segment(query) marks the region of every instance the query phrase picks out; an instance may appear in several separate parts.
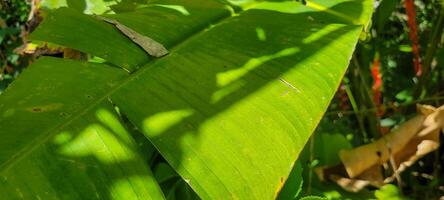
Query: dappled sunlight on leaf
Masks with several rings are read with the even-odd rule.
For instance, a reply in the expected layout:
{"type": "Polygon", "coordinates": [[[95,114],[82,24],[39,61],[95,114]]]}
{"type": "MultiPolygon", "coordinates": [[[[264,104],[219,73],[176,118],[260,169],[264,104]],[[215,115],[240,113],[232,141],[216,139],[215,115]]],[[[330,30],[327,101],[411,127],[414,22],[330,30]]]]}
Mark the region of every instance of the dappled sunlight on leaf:
{"type": "Polygon", "coordinates": [[[169,111],[161,113],[158,113],[144,120],[143,124],[144,130],[145,132],[151,136],[155,137],[164,132],[170,127],[180,122],[185,118],[190,116],[194,113],[193,110],[189,109],[185,109],[183,110],[179,110],[169,111]]]}
{"type": "Polygon", "coordinates": [[[261,41],[266,41],[267,37],[266,33],[264,29],[260,27],[257,27],[256,30],[257,38],[261,41]]]}
{"type": "Polygon", "coordinates": [[[54,136],[54,138],[52,140],[53,143],[57,145],[61,145],[59,146],[66,144],[72,140],[73,138],[73,136],[68,132],[62,132],[54,136]]]}
{"type": "Polygon", "coordinates": [[[176,5],[160,4],[153,4],[153,6],[157,6],[171,9],[176,11],[180,13],[185,16],[191,15],[190,14],[190,12],[186,9],[187,8],[181,5],[176,5]]]}
{"type": "MultiPolygon", "coordinates": [[[[70,63],[73,72],[67,73],[62,70],[44,72],[58,78],[65,88],[57,85],[46,92],[53,94],[74,93],[62,99],[68,112],[52,113],[51,117],[64,113],[56,120],[41,120],[55,125],[48,127],[38,124],[36,131],[39,135],[21,146],[10,148],[3,160],[20,162],[15,151],[30,153],[19,155],[23,159],[31,159],[35,149],[28,148],[38,143],[37,148],[52,148],[48,154],[45,149],[36,158],[49,156],[48,160],[58,160],[51,164],[51,170],[57,170],[58,174],[65,174],[69,178],[50,177],[56,179],[44,182],[56,187],[60,184],[74,184],[64,187],[69,195],[98,195],[106,199],[131,199],[134,195],[146,200],[144,195],[149,194],[156,200],[163,197],[132,136],[142,133],[139,138],[148,140],[171,166],[184,180],[173,183],[179,185],[187,184],[203,199],[272,199],[277,197],[293,167],[300,152],[321,118],[345,71],[362,29],[361,25],[355,25],[331,17],[330,13],[307,8],[298,3],[303,12],[282,12],[267,8],[266,4],[256,4],[263,9],[236,10],[237,14],[231,15],[233,10],[218,1],[202,0],[168,0],[164,1],[152,1],[153,5],[134,10],[141,4],[130,4],[111,7],[118,14],[105,16],[120,23],[142,35],[152,38],[171,50],[170,54],[160,58],[153,58],[144,52],[128,38],[107,23],[69,8],[58,9],[50,14],[31,38],[70,47],[103,59],[111,65],[93,64],[83,61],[70,63]],[[76,73],[77,66],[95,69],[98,73],[76,73]],[[123,122],[136,126],[137,130],[130,129],[123,122]],[[69,109],[73,103],[76,109],[69,109]]],[[[359,15],[364,9],[360,3],[344,1],[327,7],[333,9],[357,5],[352,14],[359,15]]],[[[54,60],[52,67],[67,66],[54,60]]],[[[7,167],[16,170],[16,165],[5,163],[7,167]]],[[[40,66],[36,64],[32,75],[37,73],[40,66]]],[[[18,135],[25,135],[28,130],[19,130],[18,135]]],[[[28,84],[39,82],[31,79],[28,84]]]]}
{"type": "Polygon", "coordinates": [[[63,155],[70,157],[93,156],[103,163],[117,163],[123,161],[127,161],[131,160],[135,158],[135,154],[126,146],[128,145],[124,143],[106,128],[100,125],[96,124],[92,124],[79,133],[79,135],[75,137],[75,139],[65,144],[59,148],[59,152],[63,155]],[[109,150],[110,147],[114,147],[112,151],[109,150]]]}
{"type": "MultiPolygon", "coordinates": [[[[316,3],[313,1],[308,0],[306,6],[312,8],[316,10],[325,12],[334,16],[336,16],[340,18],[350,22],[354,24],[360,24],[360,21],[359,21],[352,17],[348,15],[341,12],[336,11],[324,5],[316,3]]],[[[356,1],[348,1],[351,2],[358,2],[356,1]]]]}
{"type": "Polygon", "coordinates": [[[278,12],[294,14],[303,12],[307,12],[312,11],[312,10],[306,7],[299,1],[292,1],[278,2],[268,1],[265,1],[258,3],[258,5],[251,8],[254,9],[269,10],[274,11],[278,11],[278,12]]]}
{"type": "Polygon", "coordinates": [[[18,162],[14,168],[0,172],[0,185],[2,189],[15,188],[2,193],[5,197],[30,199],[34,197],[44,199],[51,199],[57,196],[81,199],[92,198],[108,200],[117,199],[162,199],[163,197],[150,170],[142,158],[135,142],[122,124],[112,106],[108,103],[97,107],[94,112],[88,114],[82,119],[76,120],[70,125],[74,128],[62,131],[50,139],[51,143],[40,146],[28,157],[18,162]],[[50,174],[60,174],[57,176],[50,176],[50,174]],[[29,187],[34,188],[29,191],[29,187]]]}
{"type": "Polygon", "coordinates": [[[239,90],[246,85],[245,81],[241,80],[237,80],[237,81],[230,83],[232,84],[227,85],[220,89],[214,92],[211,97],[211,104],[214,104],[218,102],[224,98],[235,92],[239,90]]]}
{"type": "MultiPolygon", "coordinates": [[[[286,177],[292,168],[292,164],[306,139],[301,134],[312,130],[321,116],[309,113],[319,113],[328,103],[331,95],[320,91],[328,87],[333,91],[336,87],[337,78],[344,72],[346,64],[338,64],[332,59],[326,59],[333,49],[342,49],[354,42],[347,42],[360,30],[360,26],[331,25],[332,29],[320,37],[311,39],[309,43],[304,43],[303,39],[316,33],[329,24],[317,23],[302,23],[297,26],[292,25],[292,21],[307,20],[308,16],[317,16],[322,14],[316,13],[284,14],[267,10],[250,10],[206,31],[201,35],[189,41],[168,56],[150,66],[149,73],[138,74],[137,78],[128,82],[128,87],[117,92],[111,98],[136,126],[140,127],[160,152],[197,193],[207,198],[230,194],[245,195],[252,192],[261,195],[267,189],[268,198],[273,198],[282,186],[281,177],[286,177]],[[192,109],[194,113],[184,118],[178,115],[179,121],[162,125],[160,134],[154,134],[145,128],[151,117],[177,110],[187,110],[192,109]],[[266,34],[267,41],[260,41],[257,37],[256,27],[261,27],[266,34]],[[270,142],[285,148],[268,151],[270,142]],[[273,166],[265,166],[260,163],[266,160],[275,160],[273,166]],[[202,183],[220,188],[216,190],[202,188],[202,183]],[[137,106],[139,101],[142,105],[148,102],[153,106],[137,106]],[[296,37],[282,37],[286,32],[296,37]],[[276,107],[285,107],[285,111],[276,109],[276,107]],[[231,177],[239,177],[239,181],[235,181],[231,177]],[[245,183],[254,183],[254,188],[245,183]],[[283,24],[275,24],[276,19],[283,24]],[[249,160],[248,164],[240,160],[249,160]],[[270,135],[268,130],[274,130],[270,135]],[[129,103],[126,99],[134,100],[129,103]]],[[[347,63],[350,53],[337,50],[336,57],[342,57],[347,63]]]]}
{"type": "Polygon", "coordinates": [[[221,72],[216,75],[217,81],[217,86],[220,87],[224,87],[233,82],[240,79],[251,71],[262,65],[267,62],[271,61],[271,60],[283,57],[290,56],[299,52],[301,50],[297,47],[292,47],[294,48],[288,48],[280,51],[274,54],[262,56],[257,58],[252,58],[249,60],[242,66],[238,68],[223,72],[221,72]]]}
{"type": "Polygon", "coordinates": [[[333,32],[334,32],[342,28],[336,25],[327,25],[321,29],[305,38],[302,42],[305,44],[308,44],[316,41],[327,36],[333,32]]]}
{"type": "Polygon", "coordinates": [[[86,14],[99,14],[110,13],[110,6],[116,5],[119,2],[112,0],[42,0],[41,5],[44,8],[54,9],[62,7],[69,7],[77,10],[86,14]]]}
{"type": "Polygon", "coordinates": [[[116,115],[116,114],[106,109],[102,108],[101,108],[96,111],[96,116],[97,120],[101,122],[101,125],[105,127],[113,133],[115,133],[115,137],[118,137],[123,142],[127,143],[127,144],[131,143],[130,138],[128,132],[119,119],[116,115]]]}

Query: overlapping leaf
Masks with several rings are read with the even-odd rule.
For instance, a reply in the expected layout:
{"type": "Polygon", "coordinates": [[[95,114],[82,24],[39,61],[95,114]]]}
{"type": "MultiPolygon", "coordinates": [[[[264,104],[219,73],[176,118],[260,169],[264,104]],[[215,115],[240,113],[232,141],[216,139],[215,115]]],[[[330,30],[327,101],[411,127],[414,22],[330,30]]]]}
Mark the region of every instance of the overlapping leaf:
{"type": "Polygon", "coordinates": [[[291,170],[298,155],[326,108],[345,70],[364,23],[348,18],[368,19],[371,1],[358,0],[318,2],[310,7],[294,1],[266,1],[249,4],[248,9],[232,16],[227,6],[216,1],[202,0],[177,1],[170,0],[137,11],[107,16],[161,43],[170,50],[170,54],[160,59],[151,58],[110,24],[68,9],[60,9],[51,14],[33,35],[33,39],[71,47],[102,58],[110,63],[126,69],[132,74],[111,66],[53,59],[44,59],[34,64],[0,98],[0,126],[5,128],[0,131],[0,173],[3,178],[0,189],[13,199],[36,195],[50,199],[73,199],[95,196],[100,199],[163,198],[148,168],[140,157],[140,152],[118,118],[119,114],[126,115],[154,145],[172,166],[197,193],[202,199],[272,199],[276,197],[291,170]],[[33,175],[23,178],[25,171],[32,171],[33,175]],[[28,91],[31,86],[36,87],[34,92],[28,91]],[[118,106],[119,112],[115,111],[113,106],[118,106]]]}

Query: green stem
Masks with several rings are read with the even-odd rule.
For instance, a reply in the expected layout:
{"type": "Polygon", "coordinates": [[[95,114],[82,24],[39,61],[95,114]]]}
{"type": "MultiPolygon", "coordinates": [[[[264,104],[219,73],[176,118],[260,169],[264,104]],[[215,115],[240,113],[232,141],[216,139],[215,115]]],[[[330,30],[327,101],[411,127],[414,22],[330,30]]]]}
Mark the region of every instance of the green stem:
{"type": "Polygon", "coordinates": [[[308,179],[307,190],[306,194],[309,195],[311,195],[312,182],[313,174],[313,169],[312,164],[314,160],[314,134],[312,134],[310,138],[309,145],[310,152],[309,163],[310,163],[309,170],[308,179]]]}
{"type": "Polygon", "coordinates": [[[362,116],[360,112],[355,99],[349,86],[346,86],[345,88],[347,95],[348,96],[354,112],[356,113],[356,116],[358,123],[360,129],[362,134],[364,143],[367,143],[369,140],[368,135],[365,128],[363,121],[362,116]]]}
{"type": "Polygon", "coordinates": [[[371,114],[369,113],[366,114],[366,119],[367,117],[370,133],[371,133],[373,137],[377,137],[379,134],[379,125],[380,120],[378,116],[377,115],[377,107],[372,97],[373,95],[371,89],[367,83],[362,72],[362,68],[358,61],[356,57],[353,57],[353,62],[357,69],[357,77],[358,75],[360,81],[359,88],[358,88],[362,97],[363,105],[369,106],[370,108],[375,110],[375,112],[371,114]]]}
{"type": "Polygon", "coordinates": [[[444,14],[443,7],[440,8],[438,18],[435,23],[433,29],[431,33],[430,38],[424,59],[423,64],[423,73],[419,80],[419,81],[415,90],[415,97],[419,98],[423,98],[426,94],[427,85],[427,81],[428,81],[431,69],[431,65],[434,57],[437,50],[437,48],[441,41],[441,36],[443,32],[444,28],[444,14]]]}

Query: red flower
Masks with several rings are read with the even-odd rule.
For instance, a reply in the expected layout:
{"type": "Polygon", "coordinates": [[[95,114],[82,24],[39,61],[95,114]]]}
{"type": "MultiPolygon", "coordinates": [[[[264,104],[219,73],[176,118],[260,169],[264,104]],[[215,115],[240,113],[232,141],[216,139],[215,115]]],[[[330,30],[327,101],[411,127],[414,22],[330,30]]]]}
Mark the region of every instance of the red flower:
{"type": "Polygon", "coordinates": [[[405,0],[405,7],[408,18],[407,22],[410,30],[409,35],[410,39],[412,43],[412,50],[414,58],[414,61],[413,59],[416,75],[417,76],[421,76],[422,72],[422,67],[420,59],[419,44],[417,35],[416,14],[413,0],[405,0]]]}

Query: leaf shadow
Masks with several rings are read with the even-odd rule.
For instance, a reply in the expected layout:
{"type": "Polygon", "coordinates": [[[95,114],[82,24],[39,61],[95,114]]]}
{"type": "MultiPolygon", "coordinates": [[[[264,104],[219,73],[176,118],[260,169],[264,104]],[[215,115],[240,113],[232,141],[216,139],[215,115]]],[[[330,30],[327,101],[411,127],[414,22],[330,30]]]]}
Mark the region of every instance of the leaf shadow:
{"type": "MultiPolygon", "coordinates": [[[[242,143],[242,139],[263,137],[258,146],[263,147],[265,141],[276,142],[270,135],[258,130],[252,131],[241,127],[252,127],[258,120],[250,120],[258,113],[262,115],[277,106],[271,97],[268,102],[256,103],[261,97],[264,88],[280,86],[286,89],[272,94],[300,96],[294,103],[302,103],[313,98],[303,89],[314,88],[321,91],[322,86],[333,91],[335,86],[328,81],[309,84],[309,79],[322,80],[324,72],[339,76],[344,72],[336,72],[326,66],[303,64],[314,57],[334,55],[318,54],[322,49],[344,35],[355,30],[357,26],[349,25],[337,25],[337,19],[331,19],[329,13],[312,11],[294,14],[268,10],[251,10],[214,27],[198,37],[184,43],[168,56],[145,66],[147,70],[144,76],[129,82],[129,86],[120,90],[110,98],[128,118],[148,139],[199,195],[204,198],[214,198],[221,194],[232,194],[244,190],[253,195],[259,190],[272,191],[281,187],[291,168],[276,169],[276,173],[269,171],[274,169],[259,165],[258,161],[265,161],[251,158],[249,152],[241,151],[245,148],[255,149],[255,143],[249,142],[242,143]],[[236,109],[240,105],[245,106],[250,101],[256,104],[247,107],[248,112],[253,107],[261,105],[267,108],[256,107],[257,111],[239,115],[237,119],[229,121],[219,117],[236,109]],[[305,77],[300,74],[295,78],[287,75],[291,70],[312,69],[314,74],[305,77]],[[208,123],[221,123],[220,127],[211,134],[207,129],[208,123]],[[271,179],[276,180],[276,188],[264,188],[264,185],[253,183],[266,183],[271,179]],[[204,182],[219,187],[219,191],[209,191],[199,182],[204,182]],[[213,169],[204,168],[217,162],[222,166],[216,169],[220,174],[211,173],[213,169]],[[204,149],[208,150],[204,156],[209,163],[204,163],[194,151],[200,153],[204,149]],[[224,184],[230,182],[230,177],[238,177],[243,180],[230,186],[224,184]],[[244,134],[234,135],[228,131],[234,128],[241,130],[244,134]],[[243,163],[233,159],[233,155],[248,161],[243,163]],[[191,174],[200,170],[205,173],[198,177],[191,174]],[[224,32],[225,28],[234,32],[226,32],[221,38],[217,33],[224,32]],[[237,165],[250,166],[240,170],[237,165]],[[158,123],[162,124],[166,119],[167,123],[157,128],[158,123]],[[265,178],[266,172],[270,172],[270,178],[265,178]],[[210,134],[213,139],[209,140],[206,134],[210,134]],[[285,37],[286,33],[296,37],[285,37]],[[199,165],[203,168],[192,167],[199,165]],[[307,23],[295,24],[303,21],[307,23]]],[[[73,131],[60,133],[62,139],[54,138],[54,142],[41,147],[29,158],[19,164],[12,179],[24,178],[28,183],[19,182],[21,187],[52,190],[45,194],[40,197],[66,197],[82,199],[107,199],[123,198],[114,187],[135,189],[152,176],[133,142],[129,142],[110,126],[100,121],[95,113],[104,108],[99,107],[75,125],[68,127],[73,131]],[[98,140],[97,134],[107,133],[112,141],[126,152],[138,154],[134,157],[127,157],[123,154],[109,160],[101,155],[99,149],[93,148],[98,140]],[[119,185],[122,180],[127,180],[141,178],[136,185],[119,185]],[[89,151],[82,154],[71,154],[79,151],[74,144],[89,151]],[[48,185],[38,186],[38,179],[45,179],[48,185]],[[27,166],[35,165],[35,171],[26,172],[27,166]],[[96,134],[95,138],[84,134],[85,130],[89,134],[96,134]],[[64,173],[63,177],[53,175],[64,173]],[[90,177],[101,177],[94,180],[90,177]]],[[[295,137],[285,137],[295,146],[287,153],[285,148],[271,152],[257,151],[263,154],[265,160],[270,156],[275,156],[277,162],[287,162],[291,166],[300,150],[295,147],[305,144],[306,138],[295,137]]],[[[316,119],[311,120],[289,117],[295,120],[290,125],[307,132],[316,125],[316,119]]],[[[328,99],[324,99],[321,103],[305,102],[299,113],[310,113],[310,109],[328,104],[328,99]]],[[[329,9],[334,9],[355,5],[355,1],[342,3],[329,9]]],[[[103,107],[110,112],[114,112],[109,104],[103,107]]],[[[134,196],[139,196],[135,190],[134,196]]]]}
{"type": "Polygon", "coordinates": [[[51,138],[49,143],[40,146],[29,156],[19,161],[14,167],[2,173],[0,181],[2,196],[8,199],[103,199],[107,200],[116,199],[160,199],[162,195],[149,168],[146,156],[141,154],[141,146],[137,143],[118,116],[110,102],[104,102],[95,109],[51,138]]]}
{"type": "MultiPolygon", "coordinates": [[[[156,147],[165,158],[179,173],[197,193],[206,198],[212,198],[223,193],[232,194],[239,190],[245,190],[252,194],[259,190],[272,190],[255,185],[258,189],[252,189],[255,182],[266,182],[265,173],[276,180],[276,190],[280,188],[292,168],[280,169],[280,173],[274,173],[259,164],[262,160],[251,161],[251,152],[242,152],[243,149],[256,149],[264,160],[269,156],[276,156],[278,160],[291,166],[307,139],[294,136],[285,137],[294,145],[288,153],[285,146],[279,151],[269,153],[254,145],[264,146],[265,140],[273,141],[272,137],[263,132],[247,128],[254,127],[253,122],[260,126],[260,120],[246,114],[238,114],[236,119],[228,119],[220,116],[225,113],[235,110],[237,106],[257,97],[265,87],[273,87],[277,83],[288,87],[281,95],[293,95],[302,97],[294,103],[306,103],[299,112],[314,117],[310,119],[297,119],[290,124],[308,133],[313,129],[321,116],[313,116],[310,110],[317,110],[322,114],[322,108],[328,105],[329,98],[321,99],[321,103],[309,102],[314,98],[305,90],[312,87],[327,96],[332,95],[337,86],[335,81],[321,79],[328,73],[333,77],[341,77],[345,71],[335,71],[325,66],[319,66],[314,63],[305,65],[301,64],[315,56],[319,56],[319,52],[337,39],[357,29],[355,25],[340,25],[345,19],[332,18],[330,13],[309,11],[295,14],[278,12],[269,10],[251,10],[213,28],[194,41],[190,41],[184,46],[165,58],[150,66],[149,72],[138,80],[130,82],[127,88],[110,97],[156,147]],[[288,72],[301,69],[305,71],[312,70],[314,74],[300,75],[296,78],[287,76],[288,72]],[[244,187],[237,189],[238,185],[226,186],[232,176],[242,178],[244,187]],[[207,191],[199,182],[205,182],[220,186],[220,191],[207,191]],[[252,138],[263,137],[262,144],[243,142],[248,140],[249,134],[252,138]],[[256,172],[260,174],[250,180],[247,176],[256,172]],[[225,30],[232,30],[221,37],[217,34],[225,30]],[[296,35],[292,38],[282,37],[286,33],[296,35]],[[250,161],[243,164],[232,157],[250,161]],[[310,78],[322,81],[315,83],[309,83],[310,78]],[[196,177],[200,170],[205,176],[196,177]],[[204,154],[205,162],[200,159],[200,154],[204,154]],[[323,88],[329,88],[328,92],[322,92],[323,88]],[[216,167],[214,163],[219,163],[222,167],[216,167]],[[218,127],[207,130],[208,126],[218,127]],[[236,127],[238,131],[230,134],[236,127]],[[294,24],[303,21],[308,23],[294,24]],[[305,83],[296,79],[304,79],[305,83]],[[129,103],[130,99],[137,103],[129,103]],[[248,164],[250,168],[242,168],[248,164]]],[[[348,1],[328,9],[339,10],[352,6],[356,9],[362,9],[356,1],[348,1]]],[[[274,106],[272,102],[268,102],[267,109],[257,108],[257,114],[274,106]]],[[[329,58],[324,64],[334,64],[334,58],[329,58]]],[[[333,55],[320,55],[324,57],[333,57],[333,55]]],[[[250,106],[246,111],[253,113],[250,106]]],[[[336,52],[346,54],[352,52],[336,52]]]]}

